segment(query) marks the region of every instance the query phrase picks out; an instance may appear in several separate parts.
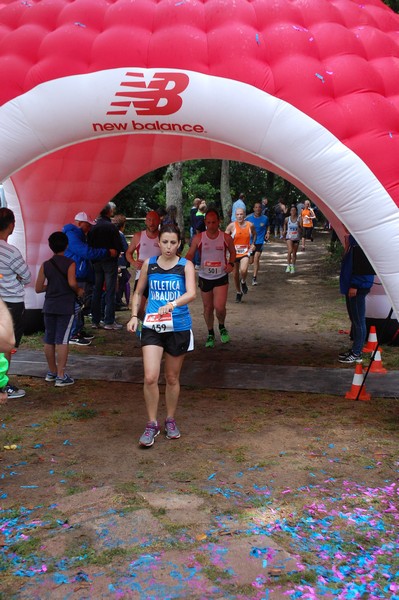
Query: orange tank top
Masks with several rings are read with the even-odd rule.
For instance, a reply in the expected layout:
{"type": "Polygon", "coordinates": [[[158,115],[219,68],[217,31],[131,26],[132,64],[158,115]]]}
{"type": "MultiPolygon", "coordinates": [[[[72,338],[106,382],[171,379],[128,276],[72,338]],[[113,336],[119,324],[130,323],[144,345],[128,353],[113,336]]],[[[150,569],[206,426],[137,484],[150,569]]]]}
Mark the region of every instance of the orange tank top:
{"type": "Polygon", "coordinates": [[[232,236],[234,241],[237,257],[238,258],[248,255],[250,246],[251,228],[249,222],[244,222],[242,227],[236,222],[234,222],[234,231],[232,236]]]}

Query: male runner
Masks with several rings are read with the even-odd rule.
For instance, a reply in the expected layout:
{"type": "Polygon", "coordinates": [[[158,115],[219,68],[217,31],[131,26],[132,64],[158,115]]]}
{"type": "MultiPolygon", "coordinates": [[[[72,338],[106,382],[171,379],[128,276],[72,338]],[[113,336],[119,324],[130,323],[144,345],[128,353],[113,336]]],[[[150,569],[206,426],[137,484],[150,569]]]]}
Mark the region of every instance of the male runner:
{"type": "MultiPolygon", "coordinates": [[[[145,225],[147,229],[135,233],[125,254],[125,256],[129,263],[136,268],[134,291],[136,288],[144,260],[153,256],[159,256],[161,252],[159,244],[158,233],[160,222],[160,217],[157,212],[152,210],[146,214],[145,225]],[[132,257],[136,251],[136,258],[132,257]]],[[[137,313],[140,320],[144,320],[145,306],[148,296],[148,290],[145,290],[142,296],[140,306],[137,313]]]]}
{"type": "Polygon", "coordinates": [[[230,223],[226,229],[226,233],[231,235],[233,239],[236,253],[234,272],[234,278],[236,289],[236,303],[240,303],[243,295],[247,294],[248,288],[246,283],[249,261],[249,252],[255,249],[256,239],[256,231],[253,224],[245,220],[245,211],[239,207],[236,211],[236,221],[230,223]]]}
{"type": "Polygon", "coordinates": [[[231,339],[225,326],[227,293],[228,293],[228,274],[234,270],[236,253],[233,241],[230,235],[224,233],[219,229],[220,223],[220,218],[216,209],[211,208],[206,212],[205,219],[206,230],[199,233],[194,237],[186,258],[193,261],[198,250],[200,256],[199,283],[204,310],[204,317],[208,330],[208,335],[205,347],[213,348],[215,344],[214,317],[214,311],[219,324],[219,330],[222,343],[228,343],[231,339]],[[227,251],[229,256],[227,261],[227,251]]]}
{"type": "Polygon", "coordinates": [[[256,202],[253,207],[253,213],[247,216],[246,220],[254,225],[256,232],[256,240],[255,249],[250,256],[249,263],[254,265],[252,284],[253,286],[257,286],[257,276],[259,268],[260,258],[263,250],[264,242],[268,240],[270,233],[269,220],[268,216],[262,214],[262,205],[260,202],[256,202]]]}

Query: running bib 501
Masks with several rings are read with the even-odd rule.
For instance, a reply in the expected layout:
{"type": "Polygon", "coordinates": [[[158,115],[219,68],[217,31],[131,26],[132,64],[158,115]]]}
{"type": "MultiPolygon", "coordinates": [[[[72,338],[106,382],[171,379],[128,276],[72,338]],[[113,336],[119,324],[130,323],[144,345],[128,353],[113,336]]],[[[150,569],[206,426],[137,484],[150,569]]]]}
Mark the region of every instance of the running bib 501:
{"type": "Polygon", "coordinates": [[[203,270],[204,274],[213,275],[218,275],[222,274],[222,263],[218,261],[205,261],[203,266],[203,270]]]}
{"type": "Polygon", "coordinates": [[[159,333],[169,332],[174,331],[172,313],[167,313],[161,315],[157,313],[150,313],[145,316],[143,324],[144,326],[153,330],[159,333]]]}

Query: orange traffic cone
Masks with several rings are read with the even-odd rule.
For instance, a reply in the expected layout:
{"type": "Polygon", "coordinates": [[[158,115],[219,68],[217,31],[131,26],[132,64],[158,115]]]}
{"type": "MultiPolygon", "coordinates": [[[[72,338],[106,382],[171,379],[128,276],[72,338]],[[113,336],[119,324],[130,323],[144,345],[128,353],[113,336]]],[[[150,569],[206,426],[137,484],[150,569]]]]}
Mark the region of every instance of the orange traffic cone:
{"type": "Polygon", "coordinates": [[[370,327],[369,334],[367,342],[363,348],[362,352],[372,352],[377,348],[378,344],[378,342],[376,332],[376,327],[372,325],[370,327]]]}
{"type": "Polygon", "coordinates": [[[380,373],[382,374],[387,373],[387,369],[383,367],[381,355],[382,349],[381,351],[381,347],[378,347],[377,351],[375,353],[374,359],[371,364],[369,371],[371,373],[380,373]]]}
{"type": "Polygon", "coordinates": [[[371,395],[366,392],[365,386],[362,386],[364,377],[363,375],[362,362],[361,360],[356,361],[355,371],[352,384],[350,391],[346,393],[345,397],[346,399],[357,400],[355,399],[367,401],[371,399],[371,395]],[[360,388],[361,390],[360,395],[359,392],[360,388]]]}

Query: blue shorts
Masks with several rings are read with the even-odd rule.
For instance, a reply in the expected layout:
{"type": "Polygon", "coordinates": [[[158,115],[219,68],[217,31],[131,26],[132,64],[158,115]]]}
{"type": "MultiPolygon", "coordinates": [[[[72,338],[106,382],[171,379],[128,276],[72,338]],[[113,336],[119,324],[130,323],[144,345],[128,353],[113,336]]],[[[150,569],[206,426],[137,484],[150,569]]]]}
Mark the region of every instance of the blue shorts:
{"type": "Polygon", "coordinates": [[[68,343],[73,322],[75,317],[74,315],[61,315],[49,313],[44,313],[44,320],[45,328],[44,343],[51,345],[63,345],[68,343]]]}

